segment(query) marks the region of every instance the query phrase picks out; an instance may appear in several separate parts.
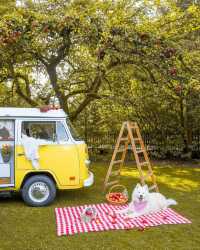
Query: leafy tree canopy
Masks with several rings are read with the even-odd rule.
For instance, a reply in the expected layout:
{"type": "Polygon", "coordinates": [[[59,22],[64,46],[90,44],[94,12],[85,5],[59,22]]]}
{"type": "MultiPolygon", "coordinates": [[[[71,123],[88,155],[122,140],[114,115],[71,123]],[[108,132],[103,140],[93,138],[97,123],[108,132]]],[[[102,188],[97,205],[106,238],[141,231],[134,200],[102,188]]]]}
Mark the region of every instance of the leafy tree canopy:
{"type": "MultiPolygon", "coordinates": [[[[112,115],[112,109],[123,114],[121,117],[133,117],[152,127],[161,129],[169,118],[175,121],[172,127],[179,126],[182,137],[188,139],[189,120],[195,121],[199,108],[199,71],[200,61],[199,48],[200,10],[198,4],[181,1],[177,2],[173,1],[104,1],[82,0],[67,1],[61,0],[51,0],[47,1],[23,1],[23,5],[19,5],[10,11],[1,11],[4,5],[0,5],[0,80],[3,91],[13,105],[22,101],[22,105],[36,106],[58,100],[61,106],[70,116],[72,120],[82,116],[94,107],[99,110],[99,114],[109,117],[103,105],[107,105],[112,115]],[[175,109],[169,109],[173,103],[175,109]],[[175,120],[176,112],[179,117],[175,120]],[[153,116],[158,117],[153,121],[153,116]]],[[[91,112],[88,116],[98,119],[98,113],[91,112]]]]}

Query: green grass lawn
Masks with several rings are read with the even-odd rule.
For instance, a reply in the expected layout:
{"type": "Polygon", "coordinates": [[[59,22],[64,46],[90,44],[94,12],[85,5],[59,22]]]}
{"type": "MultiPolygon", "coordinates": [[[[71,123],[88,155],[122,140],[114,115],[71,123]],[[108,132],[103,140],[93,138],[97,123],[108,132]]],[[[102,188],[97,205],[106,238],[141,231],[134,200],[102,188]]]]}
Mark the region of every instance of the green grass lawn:
{"type": "MultiPolygon", "coordinates": [[[[152,250],[161,249],[183,249],[187,250],[200,249],[200,169],[199,164],[159,162],[154,164],[154,171],[157,177],[157,181],[161,192],[168,197],[176,199],[179,203],[175,209],[188,218],[192,220],[192,224],[178,225],[165,225],[149,229],[143,232],[136,230],[119,230],[103,232],[87,233],[66,237],[67,236],[56,237],[56,229],[54,208],[74,205],[98,203],[103,202],[105,197],[102,191],[102,184],[108,167],[108,163],[94,163],[91,168],[95,175],[95,183],[93,187],[86,189],[58,192],[55,202],[50,207],[36,208],[27,207],[18,196],[11,198],[1,198],[0,203],[0,249],[18,249],[22,250],[35,249],[77,249],[103,249],[115,250],[122,249],[154,249],[152,250]]],[[[125,185],[130,192],[138,180],[138,174],[134,167],[129,163],[122,173],[121,183],[125,185]]]]}

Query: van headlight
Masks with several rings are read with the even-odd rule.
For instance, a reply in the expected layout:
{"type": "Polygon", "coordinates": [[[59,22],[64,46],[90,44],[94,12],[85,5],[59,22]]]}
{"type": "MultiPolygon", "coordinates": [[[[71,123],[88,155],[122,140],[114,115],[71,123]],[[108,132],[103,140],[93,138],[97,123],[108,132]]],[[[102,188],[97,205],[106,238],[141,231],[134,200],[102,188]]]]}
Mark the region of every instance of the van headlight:
{"type": "Polygon", "coordinates": [[[91,161],[87,159],[86,161],[85,159],[85,164],[88,168],[89,166],[91,162],[91,161]]]}

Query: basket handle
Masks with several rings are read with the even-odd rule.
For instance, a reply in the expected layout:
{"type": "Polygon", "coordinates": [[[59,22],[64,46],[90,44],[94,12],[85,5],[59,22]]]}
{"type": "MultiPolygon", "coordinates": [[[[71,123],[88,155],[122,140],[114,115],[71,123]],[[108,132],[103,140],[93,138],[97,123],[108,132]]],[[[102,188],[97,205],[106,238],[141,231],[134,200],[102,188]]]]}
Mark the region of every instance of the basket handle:
{"type": "Polygon", "coordinates": [[[123,187],[124,190],[127,190],[125,186],[120,184],[115,184],[117,185],[114,185],[110,188],[108,193],[110,194],[113,189],[117,187],[123,187]]]}

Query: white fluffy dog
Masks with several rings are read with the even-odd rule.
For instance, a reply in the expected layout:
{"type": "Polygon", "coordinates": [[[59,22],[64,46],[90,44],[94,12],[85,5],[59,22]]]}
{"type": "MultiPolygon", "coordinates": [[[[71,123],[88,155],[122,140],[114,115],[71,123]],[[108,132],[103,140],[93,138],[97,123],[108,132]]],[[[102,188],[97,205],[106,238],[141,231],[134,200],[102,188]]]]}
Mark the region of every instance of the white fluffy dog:
{"type": "Polygon", "coordinates": [[[161,211],[159,210],[165,209],[171,205],[176,205],[177,203],[175,200],[171,199],[166,199],[162,194],[154,192],[150,193],[147,185],[142,186],[142,185],[138,183],[132,193],[132,200],[129,204],[129,205],[126,209],[118,211],[117,213],[125,215],[128,218],[133,218],[144,215],[154,212],[161,211]]]}

